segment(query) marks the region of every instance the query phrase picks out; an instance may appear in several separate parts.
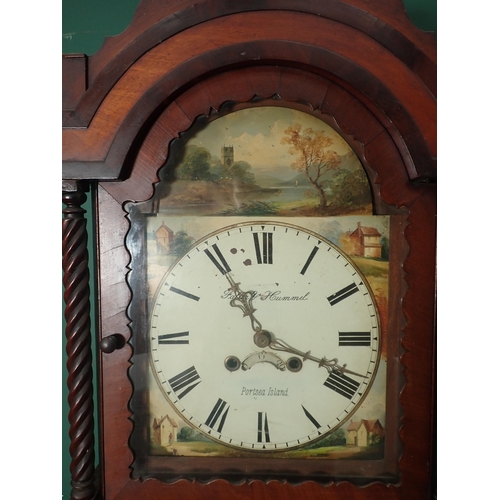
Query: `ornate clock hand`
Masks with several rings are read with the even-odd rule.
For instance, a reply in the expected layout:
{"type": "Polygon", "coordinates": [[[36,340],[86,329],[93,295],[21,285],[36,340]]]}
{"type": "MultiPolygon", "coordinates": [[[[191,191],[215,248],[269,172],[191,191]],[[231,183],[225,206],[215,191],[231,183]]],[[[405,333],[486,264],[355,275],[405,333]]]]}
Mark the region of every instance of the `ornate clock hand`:
{"type": "Polygon", "coordinates": [[[243,292],[240,287],[240,283],[236,283],[230,273],[226,273],[225,275],[231,286],[230,288],[233,292],[235,296],[230,302],[230,306],[240,308],[243,312],[243,316],[249,316],[250,318],[252,328],[256,334],[260,333],[262,330],[262,324],[255,318],[254,314],[256,311],[252,304],[252,300],[255,295],[255,291],[249,291],[243,292]]]}
{"type": "Polygon", "coordinates": [[[318,358],[310,354],[311,351],[303,352],[291,346],[282,340],[275,338],[273,334],[263,329],[261,323],[255,318],[254,314],[256,310],[251,303],[255,293],[254,291],[243,292],[240,287],[240,283],[236,283],[230,273],[225,274],[231,286],[230,288],[236,296],[230,302],[230,306],[240,308],[243,312],[243,316],[249,316],[251,321],[252,328],[255,332],[254,337],[254,343],[261,348],[268,347],[273,350],[286,352],[300,356],[304,360],[310,360],[318,363],[319,367],[325,367],[329,373],[336,372],[341,374],[348,373],[364,378],[368,377],[353,371],[346,368],[346,364],[340,365],[337,358],[327,359],[326,357],[318,358]]]}
{"type": "Polygon", "coordinates": [[[320,358],[310,355],[311,351],[303,352],[291,346],[280,339],[273,338],[270,334],[268,347],[273,350],[286,352],[297,355],[303,358],[304,361],[309,360],[316,362],[321,367],[325,367],[330,374],[334,371],[343,375],[345,373],[353,374],[362,378],[369,378],[365,375],[363,375],[346,368],[346,364],[340,365],[337,358],[329,360],[326,357],[320,358]]]}

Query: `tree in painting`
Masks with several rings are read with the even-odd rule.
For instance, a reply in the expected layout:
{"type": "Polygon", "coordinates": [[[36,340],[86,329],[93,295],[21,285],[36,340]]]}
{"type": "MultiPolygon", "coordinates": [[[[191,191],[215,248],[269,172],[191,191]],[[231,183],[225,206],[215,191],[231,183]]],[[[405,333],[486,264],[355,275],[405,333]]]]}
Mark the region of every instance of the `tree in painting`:
{"type": "Polygon", "coordinates": [[[190,236],[184,231],[178,231],[175,235],[173,240],[170,246],[170,254],[175,256],[179,256],[184,254],[190,247],[194,241],[194,238],[190,236]]]}
{"type": "Polygon", "coordinates": [[[186,159],[180,166],[177,171],[177,177],[182,180],[212,180],[212,176],[210,170],[211,156],[209,152],[206,148],[196,147],[192,146],[188,148],[186,159]]]}
{"type": "Polygon", "coordinates": [[[251,171],[252,167],[247,161],[237,161],[228,166],[220,163],[213,165],[212,157],[209,151],[205,148],[192,145],[187,148],[186,155],[183,161],[176,170],[176,179],[183,180],[195,181],[199,180],[221,182],[235,182],[243,186],[251,186],[255,184],[255,179],[254,175],[251,171]]]}
{"type": "Polygon", "coordinates": [[[242,186],[253,186],[255,183],[255,177],[251,170],[251,165],[245,161],[236,161],[230,166],[219,164],[214,167],[213,172],[214,179],[218,181],[228,181],[235,182],[242,186]]]}
{"type": "Polygon", "coordinates": [[[368,207],[371,203],[371,190],[366,175],[362,169],[355,170],[354,172],[341,168],[332,179],[324,184],[329,186],[332,194],[330,199],[330,203],[329,207],[333,210],[342,210],[345,212],[353,212],[362,207],[368,207]]]}
{"type": "Polygon", "coordinates": [[[311,128],[302,129],[302,125],[295,123],[287,128],[284,132],[284,136],[281,140],[281,144],[290,144],[289,154],[294,155],[298,155],[298,159],[291,164],[292,168],[304,173],[311,184],[316,190],[319,196],[320,201],[319,206],[320,211],[324,211],[327,206],[327,198],[325,190],[326,175],[339,167],[341,160],[338,154],[330,148],[333,144],[332,138],[328,137],[324,130],[314,130],[311,128]]]}

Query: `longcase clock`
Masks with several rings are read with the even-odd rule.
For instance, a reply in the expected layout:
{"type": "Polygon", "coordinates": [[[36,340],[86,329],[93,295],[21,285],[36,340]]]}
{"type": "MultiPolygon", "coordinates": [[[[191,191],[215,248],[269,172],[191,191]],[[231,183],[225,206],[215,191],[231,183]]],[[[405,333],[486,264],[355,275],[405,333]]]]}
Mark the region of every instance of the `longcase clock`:
{"type": "Polygon", "coordinates": [[[425,499],[433,497],[434,420],[436,147],[436,50],[434,38],[411,25],[399,0],[381,3],[350,0],[331,2],[166,2],[142,0],[128,29],[106,42],[97,54],[63,56],[63,259],[66,308],[73,499],[304,498],[425,499]],[[93,347],[90,332],[86,225],[82,204],[91,193],[96,227],[98,339],[93,347]],[[98,366],[92,366],[91,348],[98,347],[98,366]],[[94,397],[98,402],[98,422],[92,420],[94,397]],[[92,389],[92,371],[98,372],[98,386],[92,389]],[[94,435],[98,431],[100,446],[94,451],[94,435]]]}

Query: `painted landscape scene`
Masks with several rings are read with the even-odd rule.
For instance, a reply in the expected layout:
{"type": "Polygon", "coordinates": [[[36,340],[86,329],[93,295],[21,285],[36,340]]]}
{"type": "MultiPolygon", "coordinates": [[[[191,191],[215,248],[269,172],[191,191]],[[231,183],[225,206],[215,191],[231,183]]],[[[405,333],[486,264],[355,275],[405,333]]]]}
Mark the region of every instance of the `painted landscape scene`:
{"type": "MultiPolygon", "coordinates": [[[[384,458],[384,428],[378,419],[367,420],[360,419],[338,429],[320,441],[306,446],[298,450],[282,451],[278,454],[279,458],[337,459],[366,460],[379,460],[384,458]]],[[[188,427],[184,426],[179,430],[176,419],[162,417],[154,420],[151,444],[151,454],[156,455],[185,456],[239,457],[252,456],[251,453],[247,453],[221,445],[188,427]],[[169,435],[162,443],[162,436],[165,434],[169,435]]],[[[266,456],[272,458],[274,454],[270,453],[266,456]]]]}
{"type": "Polygon", "coordinates": [[[160,213],[192,215],[233,215],[318,216],[364,214],[372,214],[372,198],[368,180],[359,159],[343,138],[329,126],[314,116],[293,109],[267,106],[243,109],[215,119],[186,139],[179,139],[171,149],[167,163],[160,173],[162,180],[156,187],[155,199],[160,213]]]}

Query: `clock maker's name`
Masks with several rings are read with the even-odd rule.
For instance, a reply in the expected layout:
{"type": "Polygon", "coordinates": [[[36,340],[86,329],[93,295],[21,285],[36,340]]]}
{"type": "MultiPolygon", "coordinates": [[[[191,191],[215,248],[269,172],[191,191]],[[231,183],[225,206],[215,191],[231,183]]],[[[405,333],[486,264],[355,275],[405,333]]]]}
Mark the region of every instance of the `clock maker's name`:
{"type": "MultiPolygon", "coordinates": [[[[282,291],[266,291],[261,293],[255,291],[247,292],[252,294],[251,295],[252,300],[261,299],[259,300],[279,301],[288,302],[286,301],[294,302],[301,301],[305,301],[309,300],[310,291],[300,296],[283,295],[282,291]]],[[[224,299],[232,300],[238,297],[236,295],[233,290],[228,290],[220,297],[224,299]]]]}
{"type": "Polygon", "coordinates": [[[288,397],[288,388],[284,389],[274,388],[276,387],[260,388],[252,388],[242,387],[241,396],[273,396],[288,397]]]}

